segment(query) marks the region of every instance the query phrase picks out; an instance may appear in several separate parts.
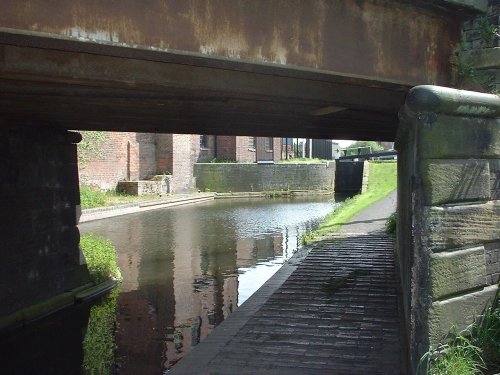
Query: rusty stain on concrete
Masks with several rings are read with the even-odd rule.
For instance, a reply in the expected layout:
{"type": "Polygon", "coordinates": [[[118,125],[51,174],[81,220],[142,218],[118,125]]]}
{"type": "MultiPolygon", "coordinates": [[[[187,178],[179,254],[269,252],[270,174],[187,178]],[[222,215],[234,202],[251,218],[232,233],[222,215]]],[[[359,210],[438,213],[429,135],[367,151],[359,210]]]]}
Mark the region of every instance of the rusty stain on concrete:
{"type": "Polygon", "coordinates": [[[456,18],[398,1],[362,0],[197,0],[111,0],[107,1],[89,0],[53,0],[49,3],[41,0],[3,0],[0,27],[52,33],[82,40],[114,43],[131,46],[145,46],[153,49],[178,50],[239,59],[245,59],[307,67],[398,80],[410,83],[446,84],[449,78],[449,58],[452,46],[459,38],[456,18]]]}

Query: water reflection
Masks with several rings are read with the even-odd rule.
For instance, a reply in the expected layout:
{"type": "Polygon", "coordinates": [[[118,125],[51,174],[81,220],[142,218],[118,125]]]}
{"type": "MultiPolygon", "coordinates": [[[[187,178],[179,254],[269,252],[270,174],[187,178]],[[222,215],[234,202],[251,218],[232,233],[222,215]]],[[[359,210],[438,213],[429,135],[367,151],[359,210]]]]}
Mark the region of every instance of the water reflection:
{"type": "Polygon", "coordinates": [[[118,260],[124,279],[118,301],[116,369],[119,374],[160,373],[172,366],[210,333],[273,274],[293,253],[298,246],[300,234],[312,228],[332,209],[332,205],[324,197],[314,201],[286,200],[217,201],[199,205],[153,211],[83,224],[80,228],[82,233],[91,232],[109,238],[118,249],[118,260]]]}

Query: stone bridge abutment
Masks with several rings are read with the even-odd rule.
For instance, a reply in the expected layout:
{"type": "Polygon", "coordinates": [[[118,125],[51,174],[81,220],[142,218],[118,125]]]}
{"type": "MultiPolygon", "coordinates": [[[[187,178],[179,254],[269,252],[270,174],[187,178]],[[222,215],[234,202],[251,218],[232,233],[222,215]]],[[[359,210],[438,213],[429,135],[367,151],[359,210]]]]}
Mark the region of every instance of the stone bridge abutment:
{"type": "Polygon", "coordinates": [[[3,220],[0,227],[2,258],[0,269],[0,329],[13,324],[20,324],[74,302],[71,291],[89,282],[88,272],[79,248],[80,235],[77,226],[80,201],[76,144],[82,139],[79,133],[58,129],[44,128],[13,127],[0,129],[0,208],[3,220]]]}
{"type": "Polygon", "coordinates": [[[396,147],[398,151],[398,235],[397,256],[402,285],[404,311],[412,368],[431,345],[435,346],[453,328],[459,331],[471,324],[491,303],[497,293],[500,269],[499,257],[500,247],[500,193],[499,189],[500,153],[500,100],[499,96],[432,86],[419,86],[411,90],[401,111],[396,147]]]}

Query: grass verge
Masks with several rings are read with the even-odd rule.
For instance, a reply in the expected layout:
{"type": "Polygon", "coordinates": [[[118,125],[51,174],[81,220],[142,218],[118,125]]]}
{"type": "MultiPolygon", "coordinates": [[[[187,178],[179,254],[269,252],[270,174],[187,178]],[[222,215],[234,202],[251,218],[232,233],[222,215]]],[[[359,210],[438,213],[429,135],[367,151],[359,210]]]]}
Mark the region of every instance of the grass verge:
{"type": "Polygon", "coordinates": [[[152,199],[160,197],[156,195],[146,196],[141,196],[129,195],[112,191],[100,192],[88,186],[82,185],[80,187],[80,195],[81,205],[82,209],[86,209],[99,207],[108,206],[119,204],[123,204],[152,199]]]}
{"type": "Polygon", "coordinates": [[[341,206],[331,213],[327,215],[317,230],[306,234],[302,238],[302,244],[309,244],[331,233],[339,230],[343,224],[347,223],[357,214],[383,198],[396,189],[397,183],[397,166],[396,162],[369,162],[369,182],[367,191],[363,193],[346,200],[341,206]]]}

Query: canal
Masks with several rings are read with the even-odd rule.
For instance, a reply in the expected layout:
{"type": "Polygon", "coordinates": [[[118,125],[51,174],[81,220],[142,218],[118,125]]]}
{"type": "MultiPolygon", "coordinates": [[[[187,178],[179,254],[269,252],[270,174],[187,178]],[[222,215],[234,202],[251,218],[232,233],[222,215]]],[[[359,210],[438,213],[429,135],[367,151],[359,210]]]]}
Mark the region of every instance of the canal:
{"type": "Polygon", "coordinates": [[[11,334],[2,340],[0,347],[4,354],[23,342],[22,354],[12,354],[8,360],[14,366],[23,366],[24,361],[36,361],[39,373],[53,372],[58,366],[66,372],[77,370],[85,359],[86,366],[98,366],[101,357],[105,360],[105,352],[115,348],[112,372],[122,374],[163,374],[208,335],[247,299],[289,259],[300,245],[300,235],[313,228],[336,206],[327,197],[286,199],[219,200],[195,205],[175,207],[91,222],[80,225],[81,234],[90,233],[109,238],[117,249],[118,261],[124,281],[115,292],[92,305],[88,304],[64,311],[11,334]],[[113,341],[102,345],[101,353],[88,354],[89,348],[99,344],[80,345],[94,328],[87,327],[88,316],[100,311],[112,310],[114,331],[111,337],[101,338],[104,334],[98,332],[96,341],[113,341]],[[49,336],[43,341],[44,334],[49,336]]]}

